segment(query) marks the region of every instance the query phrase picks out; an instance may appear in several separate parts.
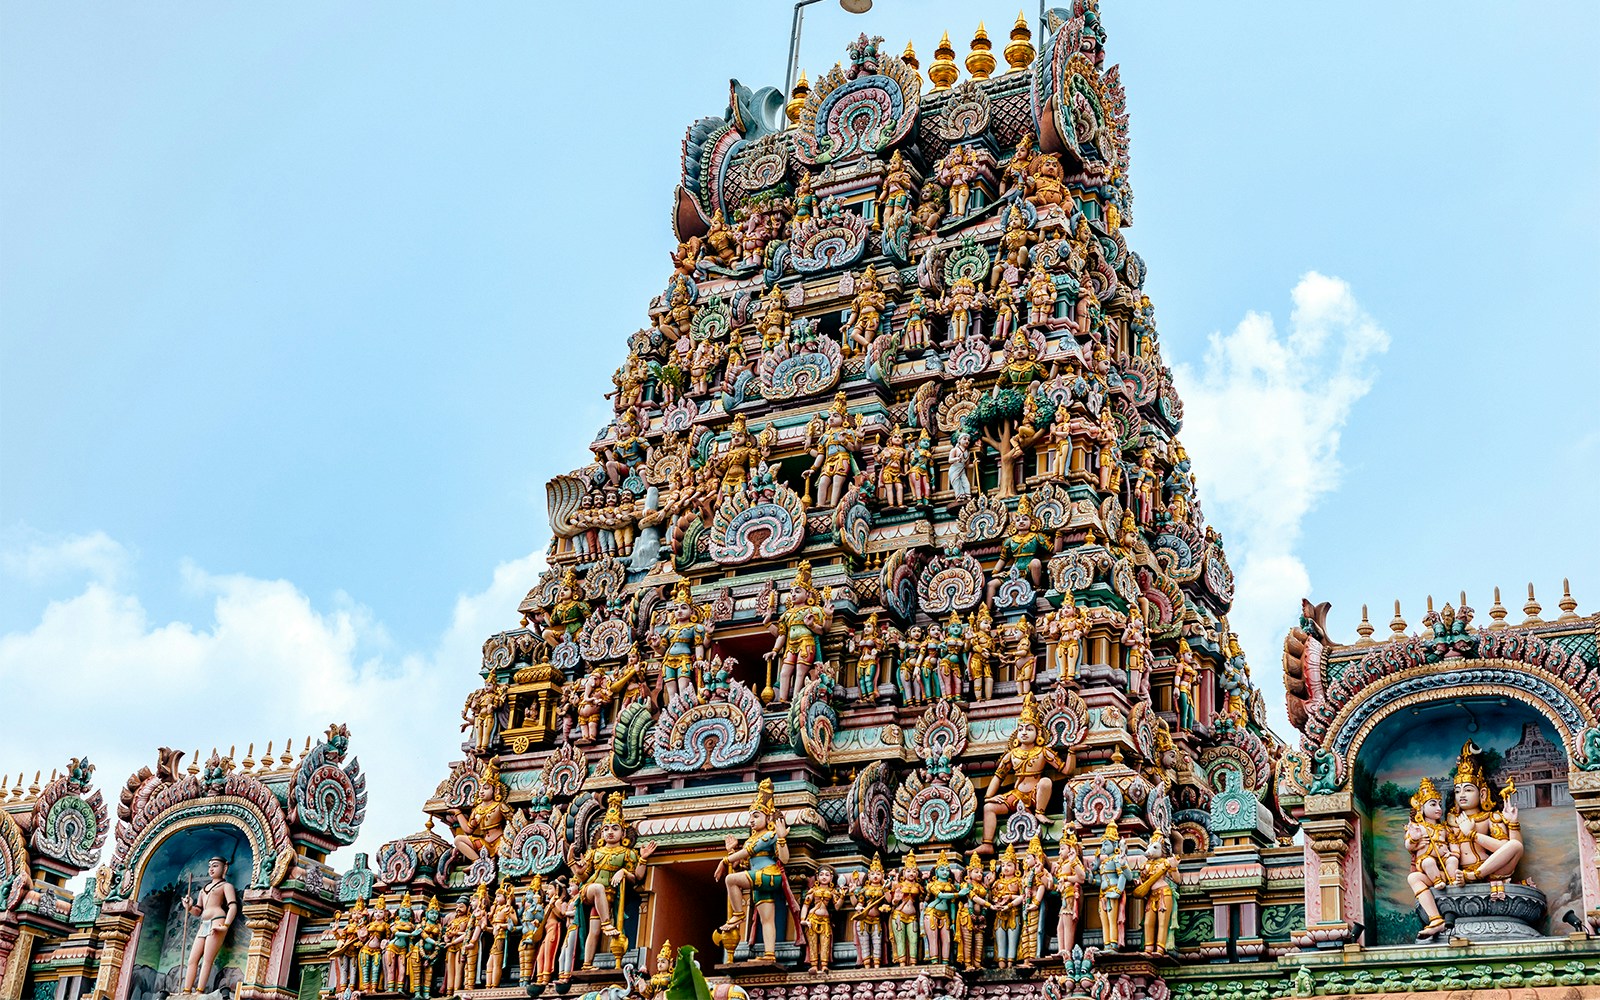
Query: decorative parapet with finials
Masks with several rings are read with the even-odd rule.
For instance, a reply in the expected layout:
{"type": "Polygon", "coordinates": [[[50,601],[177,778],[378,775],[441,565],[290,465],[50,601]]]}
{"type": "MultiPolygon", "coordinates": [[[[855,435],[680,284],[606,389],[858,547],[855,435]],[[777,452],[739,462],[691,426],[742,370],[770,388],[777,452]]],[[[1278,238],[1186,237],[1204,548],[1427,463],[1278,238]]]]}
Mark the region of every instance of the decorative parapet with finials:
{"type": "Polygon", "coordinates": [[[611,417],[589,444],[594,460],[548,482],[548,567],[518,605],[519,626],[488,637],[460,718],[461,750],[422,807],[426,820],[335,873],[325,856],[358,836],[367,790],[342,726],[296,757],[163,754],[124,787],[113,861],[75,899],[63,881],[95,855],[107,823],[81,765],[65,784],[0,797],[0,1000],[160,1000],[185,985],[254,999],[577,995],[586,1000],[842,1000],[1163,1000],[1600,984],[1594,835],[1600,827],[1595,624],[1562,601],[1562,618],[1478,625],[1464,603],[1432,614],[1422,635],[1336,645],[1315,607],[1287,642],[1284,671],[1299,747],[1279,740],[1229,619],[1236,585],[1221,536],[1206,519],[1141,259],[1124,236],[1133,217],[1128,110],[1095,0],[1046,12],[1041,39],[1019,14],[1000,53],[981,24],[961,65],[946,34],[928,64],[863,33],[836,67],[785,94],[730,82],[723,111],[688,126],[669,220],[678,244],[636,331],[619,337],[611,417]]]}

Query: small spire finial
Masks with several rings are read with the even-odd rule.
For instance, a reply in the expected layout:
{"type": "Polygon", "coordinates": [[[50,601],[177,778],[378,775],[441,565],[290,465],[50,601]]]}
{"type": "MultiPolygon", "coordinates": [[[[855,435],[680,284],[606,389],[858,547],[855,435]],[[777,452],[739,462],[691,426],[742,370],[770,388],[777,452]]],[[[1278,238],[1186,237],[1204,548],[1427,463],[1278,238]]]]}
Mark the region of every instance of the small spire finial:
{"type": "Polygon", "coordinates": [[[1558,602],[1558,606],[1563,612],[1557,621],[1563,621],[1577,618],[1576,609],[1577,603],[1571,594],[1569,580],[1563,577],[1563,596],[1558,602]]]}
{"type": "Polygon", "coordinates": [[[954,60],[955,52],[950,42],[948,32],[945,32],[935,50],[935,57],[928,71],[928,76],[933,85],[934,92],[949,89],[956,81],[959,75],[959,70],[954,60]]]}
{"type": "Polygon", "coordinates": [[[186,770],[187,774],[191,776],[197,775],[201,772],[200,759],[200,750],[196,749],[186,770]]]}
{"type": "Polygon", "coordinates": [[[989,79],[995,67],[996,61],[991,51],[992,46],[983,22],[981,21],[970,43],[971,50],[965,60],[965,65],[972,79],[977,80],[989,79]]]}
{"type": "Polygon", "coordinates": [[[1407,621],[1402,617],[1400,600],[1396,599],[1394,603],[1394,615],[1390,623],[1391,634],[1390,641],[1398,641],[1406,638],[1407,621]]]}
{"type": "Polygon", "coordinates": [[[1365,645],[1374,644],[1373,636],[1375,629],[1369,620],[1367,604],[1363,604],[1361,611],[1361,620],[1356,630],[1360,638],[1357,645],[1365,645]]]}
{"type": "Polygon", "coordinates": [[[294,763],[293,744],[293,738],[285,739],[283,746],[283,750],[279,758],[280,763],[285,769],[294,763]]]}
{"type": "Polygon", "coordinates": [[[902,61],[914,70],[920,70],[920,63],[916,54],[912,40],[908,40],[907,44],[901,56],[902,61]]]}
{"type": "Polygon", "coordinates": [[[1528,598],[1523,608],[1526,617],[1522,625],[1532,625],[1543,624],[1543,620],[1538,616],[1542,608],[1535,597],[1534,584],[1530,582],[1528,586],[1528,598]]]}
{"type": "Polygon", "coordinates": [[[1496,585],[1493,589],[1493,604],[1489,611],[1491,622],[1488,629],[1501,629],[1507,627],[1506,620],[1508,612],[1501,602],[1500,588],[1496,585]]]}
{"type": "Polygon", "coordinates": [[[248,744],[246,755],[241,762],[243,771],[249,772],[255,765],[253,742],[248,744]]]}
{"type": "Polygon", "coordinates": [[[40,793],[40,782],[42,775],[42,770],[36,772],[35,777],[28,789],[28,794],[30,798],[35,797],[40,793]]]}
{"type": "Polygon", "coordinates": [[[806,99],[810,92],[810,86],[804,70],[802,69],[797,80],[785,110],[787,119],[791,126],[797,124],[806,99]]]}
{"type": "Polygon", "coordinates": [[[1010,32],[1011,42],[1004,48],[1004,55],[1009,66],[1008,73],[1018,72],[1027,69],[1034,59],[1036,51],[1031,41],[1032,33],[1025,12],[1019,11],[1016,21],[1010,32]]]}

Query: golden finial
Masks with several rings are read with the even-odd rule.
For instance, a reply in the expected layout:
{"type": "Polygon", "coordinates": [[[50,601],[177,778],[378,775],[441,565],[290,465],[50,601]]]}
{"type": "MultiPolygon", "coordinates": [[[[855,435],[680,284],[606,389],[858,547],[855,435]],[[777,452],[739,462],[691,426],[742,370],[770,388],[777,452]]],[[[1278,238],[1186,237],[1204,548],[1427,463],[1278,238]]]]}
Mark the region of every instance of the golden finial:
{"type": "Polygon", "coordinates": [[[37,797],[41,789],[40,782],[42,775],[42,770],[36,771],[35,777],[28,789],[28,794],[30,798],[37,797]]]}
{"type": "Polygon", "coordinates": [[[275,761],[273,753],[273,741],[269,741],[267,745],[266,751],[261,760],[262,769],[269,771],[274,769],[275,761]]]}
{"type": "Polygon", "coordinates": [[[186,769],[188,775],[193,776],[199,774],[201,769],[200,764],[200,752],[197,748],[191,759],[190,765],[186,769]]]}
{"type": "Polygon", "coordinates": [[[241,763],[244,771],[248,772],[254,767],[255,763],[254,757],[253,742],[248,744],[247,752],[241,763]]]}
{"type": "Polygon", "coordinates": [[[1371,638],[1375,630],[1369,619],[1367,605],[1363,603],[1361,621],[1356,630],[1360,638],[1356,645],[1367,645],[1374,644],[1374,640],[1371,638]]]}
{"type": "Polygon", "coordinates": [[[1526,617],[1522,625],[1529,625],[1543,624],[1543,620],[1539,616],[1542,607],[1535,598],[1534,585],[1530,582],[1528,586],[1528,599],[1523,608],[1526,617]]]}
{"type": "Polygon", "coordinates": [[[1434,612],[1433,595],[1429,594],[1426,600],[1426,609],[1422,634],[1425,638],[1433,636],[1433,629],[1431,625],[1427,624],[1427,619],[1433,616],[1434,612]]]}
{"type": "Polygon", "coordinates": [[[1008,74],[1027,69],[1035,57],[1036,51],[1031,41],[1032,35],[1030,25],[1024,12],[1020,10],[1010,34],[1011,42],[1004,48],[1004,55],[1009,67],[1008,74]]]}
{"type": "Polygon", "coordinates": [[[280,764],[283,768],[287,768],[294,763],[294,758],[292,745],[293,741],[292,737],[284,741],[283,750],[278,759],[280,764]]]}
{"type": "Polygon", "coordinates": [[[800,113],[811,89],[804,70],[801,70],[786,108],[787,121],[792,125],[798,124],[800,113]]]}
{"type": "Polygon", "coordinates": [[[996,61],[991,51],[992,46],[982,21],[970,43],[971,50],[964,63],[971,77],[976,80],[988,79],[995,68],[996,61]]]}
{"type": "Polygon", "coordinates": [[[1493,589],[1493,604],[1489,610],[1491,621],[1488,629],[1501,629],[1506,627],[1506,619],[1508,612],[1501,602],[1500,588],[1496,585],[1493,589]]]}
{"type": "Polygon", "coordinates": [[[309,754],[311,746],[311,737],[307,736],[305,739],[305,743],[301,755],[302,759],[309,754]]]}
{"type": "Polygon", "coordinates": [[[1390,641],[1398,641],[1406,638],[1407,624],[1401,613],[1400,600],[1396,599],[1394,605],[1394,616],[1390,621],[1391,634],[1390,641]]]}
{"type": "Polygon", "coordinates": [[[1119,765],[1124,762],[1124,757],[1120,745],[1114,746],[1111,759],[1113,763],[1119,765]]]}
{"type": "Polygon", "coordinates": [[[901,57],[902,62],[914,70],[920,70],[920,63],[914,49],[913,42],[909,40],[901,57]]]}
{"type": "Polygon", "coordinates": [[[1577,603],[1571,594],[1569,579],[1563,578],[1563,594],[1558,604],[1563,613],[1558,619],[1558,621],[1572,620],[1578,617],[1575,611],[1577,603]]]}
{"type": "Polygon", "coordinates": [[[934,84],[933,90],[937,92],[948,89],[954,84],[959,74],[959,70],[954,60],[955,52],[949,40],[948,32],[945,32],[935,51],[935,57],[928,71],[929,80],[934,84]]]}

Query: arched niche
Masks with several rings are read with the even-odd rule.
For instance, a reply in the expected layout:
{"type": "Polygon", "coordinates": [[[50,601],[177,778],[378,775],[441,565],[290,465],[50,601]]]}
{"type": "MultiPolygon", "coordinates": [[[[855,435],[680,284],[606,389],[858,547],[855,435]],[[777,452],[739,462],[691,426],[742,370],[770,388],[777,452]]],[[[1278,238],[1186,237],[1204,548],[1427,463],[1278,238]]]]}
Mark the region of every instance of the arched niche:
{"type": "MultiPolygon", "coordinates": [[[[139,917],[137,934],[124,961],[126,966],[121,1000],[162,1000],[181,991],[187,962],[199,921],[181,908],[182,896],[206,885],[208,859],[219,856],[229,861],[227,878],[242,901],[256,863],[246,832],[232,823],[214,822],[178,824],[144,854],[138,867],[134,900],[139,917]]],[[[241,911],[236,912],[223,945],[216,958],[210,982],[199,985],[202,994],[221,990],[222,997],[232,996],[237,985],[244,981],[251,935],[241,911]]]]}
{"type": "Polygon", "coordinates": [[[1486,773],[1497,792],[1514,777],[1526,851],[1515,880],[1531,879],[1547,895],[1548,911],[1540,931],[1560,935],[1565,929],[1559,917],[1569,909],[1583,910],[1581,841],[1585,835],[1567,785],[1569,759],[1556,718],[1527,701],[1507,693],[1451,694],[1447,689],[1430,700],[1417,699],[1394,705],[1373,720],[1355,744],[1350,783],[1360,831],[1359,851],[1366,944],[1381,946],[1410,944],[1421,925],[1406,878],[1412,860],[1402,841],[1411,810],[1410,799],[1424,776],[1433,781],[1448,807],[1452,806],[1453,775],[1463,743],[1469,739],[1486,752],[1486,773]]]}

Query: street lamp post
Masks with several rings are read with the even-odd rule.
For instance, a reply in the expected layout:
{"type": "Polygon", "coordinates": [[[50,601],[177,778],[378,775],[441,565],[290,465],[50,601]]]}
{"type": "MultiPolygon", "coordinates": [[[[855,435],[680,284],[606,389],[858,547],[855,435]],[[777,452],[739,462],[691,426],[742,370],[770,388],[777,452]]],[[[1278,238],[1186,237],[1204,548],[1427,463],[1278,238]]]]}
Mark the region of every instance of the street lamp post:
{"type": "MultiPolygon", "coordinates": [[[[786,101],[792,94],[798,70],[799,44],[803,20],[803,9],[821,0],[797,0],[794,6],[788,62],[783,96],[786,101]]],[[[867,12],[872,7],[872,0],[840,0],[840,5],[846,12],[858,14],[867,12]]]]}

